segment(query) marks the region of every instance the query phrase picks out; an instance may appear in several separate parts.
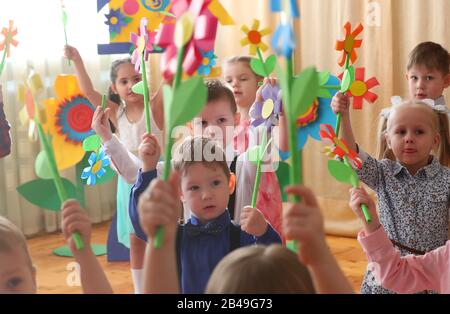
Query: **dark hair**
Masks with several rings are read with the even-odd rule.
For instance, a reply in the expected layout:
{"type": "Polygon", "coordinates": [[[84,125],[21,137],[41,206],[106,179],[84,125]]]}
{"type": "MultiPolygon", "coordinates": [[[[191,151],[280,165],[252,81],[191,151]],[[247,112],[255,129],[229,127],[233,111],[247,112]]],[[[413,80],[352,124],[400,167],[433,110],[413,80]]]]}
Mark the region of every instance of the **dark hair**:
{"type": "Polygon", "coordinates": [[[208,91],[207,101],[208,103],[214,101],[221,100],[223,99],[229,102],[231,110],[233,114],[237,112],[237,105],[233,93],[224,83],[224,82],[219,79],[210,79],[205,81],[206,86],[208,91]]]}
{"type": "MultiPolygon", "coordinates": [[[[119,68],[122,64],[131,63],[131,59],[129,58],[122,58],[124,59],[119,59],[112,62],[111,66],[110,75],[111,84],[115,84],[118,74],[118,70],[119,68]]],[[[114,93],[111,87],[111,85],[108,90],[108,99],[115,103],[116,103],[121,106],[121,100],[118,94],[114,93]]]]}
{"type": "Polygon", "coordinates": [[[436,70],[442,73],[444,76],[450,73],[450,67],[449,54],[447,50],[440,45],[436,43],[432,42],[423,42],[418,45],[410,52],[407,67],[408,72],[414,65],[424,65],[427,69],[436,70]]]}

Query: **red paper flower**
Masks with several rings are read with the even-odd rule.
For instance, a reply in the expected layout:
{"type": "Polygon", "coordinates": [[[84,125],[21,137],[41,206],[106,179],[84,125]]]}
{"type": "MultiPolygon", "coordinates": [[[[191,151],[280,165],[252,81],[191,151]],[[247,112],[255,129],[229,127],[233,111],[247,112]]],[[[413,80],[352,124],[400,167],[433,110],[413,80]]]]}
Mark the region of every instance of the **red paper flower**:
{"type": "MultiPolygon", "coordinates": [[[[371,103],[373,103],[377,100],[378,96],[369,90],[374,87],[379,85],[378,80],[374,77],[373,77],[366,81],[364,81],[365,77],[365,68],[362,67],[355,70],[355,81],[351,85],[349,89],[346,93],[347,96],[354,98],[353,107],[355,109],[362,109],[363,99],[367,100],[371,103]]],[[[343,73],[339,77],[342,81],[343,73]]]]}
{"type": "Polygon", "coordinates": [[[17,33],[17,28],[13,29],[13,25],[14,23],[11,19],[9,22],[9,28],[3,28],[1,33],[2,33],[5,39],[0,43],[0,51],[4,50],[6,46],[7,52],[7,57],[10,57],[10,49],[11,45],[15,46],[15,48],[18,44],[18,42],[13,38],[17,33]]]}
{"type": "MultiPolygon", "coordinates": [[[[192,15],[194,22],[194,30],[192,36],[185,46],[185,50],[182,65],[183,71],[190,75],[194,73],[202,63],[202,56],[201,51],[208,51],[213,50],[215,41],[218,19],[211,12],[208,7],[213,0],[175,0],[172,4],[170,12],[178,18],[189,11],[192,15]]],[[[176,70],[176,62],[177,48],[174,41],[175,24],[163,24],[155,39],[155,44],[166,50],[161,59],[161,68],[165,79],[170,80],[173,76],[176,70]]]]}
{"type": "Polygon", "coordinates": [[[350,54],[350,59],[351,63],[355,62],[357,58],[357,53],[356,55],[355,49],[360,47],[362,43],[362,40],[357,40],[356,37],[362,32],[363,28],[362,24],[359,24],[353,32],[351,32],[351,23],[347,22],[344,26],[345,32],[345,38],[343,41],[337,40],[335,48],[337,51],[343,51],[339,64],[341,67],[344,66],[346,60],[347,54],[350,54]]]}
{"type": "Polygon", "coordinates": [[[328,124],[322,124],[320,128],[320,136],[323,141],[331,145],[325,147],[325,153],[331,158],[338,156],[341,158],[348,157],[349,160],[353,167],[360,168],[362,167],[362,162],[357,153],[349,148],[345,140],[337,138],[333,128],[328,124]]]}

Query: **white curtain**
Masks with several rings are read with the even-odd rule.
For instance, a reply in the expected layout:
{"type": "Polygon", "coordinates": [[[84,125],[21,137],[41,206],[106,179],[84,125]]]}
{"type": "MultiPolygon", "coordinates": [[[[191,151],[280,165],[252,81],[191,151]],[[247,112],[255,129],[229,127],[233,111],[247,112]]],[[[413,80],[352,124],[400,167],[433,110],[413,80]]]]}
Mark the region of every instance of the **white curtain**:
{"type": "MultiPolygon", "coordinates": [[[[41,75],[45,88],[43,99],[55,96],[53,85],[57,74],[74,74],[73,69],[63,57],[64,35],[61,13],[61,0],[36,1],[32,0],[16,0],[14,1],[3,1],[0,5],[0,27],[7,27],[9,20],[13,20],[18,32],[16,39],[20,45],[11,48],[11,58],[7,59],[6,67],[0,79],[3,89],[6,116],[12,126],[11,133],[13,143],[11,155],[0,160],[0,215],[5,216],[16,224],[27,236],[39,233],[56,231],[59,227],[60,219],[59,214],[38,208],[21,197],[15,189],[19,185],[37,178],[34,169],[34,161],[40,150],[40,142],[29,142],[27,128],[21,125],[18,114],[23,106],[17,99],[18,84],[23,82],[28,64],[32,65],[37,73],[41,75]]],[[[65,4],[68,15],[67,34],[69,44],[77,46],[83,58],[94,85],[99,90],[106,91],[109,83],[109,71],[111,61],[122,56],[97,56],[97,43],[107,42],[105,27],[97,27],[104,21],[96,12],[96,0],[66,0],[65,4]]],[[[91,187],[85,186],[86,210],[94,223],[110,219],[116,209],[116,178],[104,185],[91,187]]],[[[62,172],[63,177],[75,182],[75,166],[74,168],[62,172]]]]}

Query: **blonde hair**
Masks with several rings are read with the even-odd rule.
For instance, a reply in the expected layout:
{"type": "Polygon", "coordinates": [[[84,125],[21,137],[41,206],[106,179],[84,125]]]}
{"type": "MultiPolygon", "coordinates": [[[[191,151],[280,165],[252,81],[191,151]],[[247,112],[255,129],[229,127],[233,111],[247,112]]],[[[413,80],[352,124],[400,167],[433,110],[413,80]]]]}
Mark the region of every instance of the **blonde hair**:
{"type": "Polygon", "coordinates": [[[252,58],[249,56],[235,56],[227,59],[224,62],[225,65],[230,64],[241,63],[245,63],[255,76],[257,80],[258,81],[262,81],[264,78],[253,71],[250,64],[252,58]]]}
{"type": "Polygon", "coordinates": [[[385,136],[387,132],[388,123],[393,111],[401,107],[408,106],[426,109],[431,114],[432,120],[432,124],[434,131],[440,134],[440,145],[435,153],[440,163],[444,166],[450,166],[450,136],[449,123],[447,113],[443,112],[443,113],[436,111],[427,104],[419,100],[411,100],[403,103],[402,105],[393,107],[388,116],[381,115],[379,119],[377,135],[378,133],[377,152],[377,159],[385,159],[396,160],[392,150],[388,148],[385,136]]]}
{"type": "Polygon", "coordinates": [[[27,264],[32,268],[32,263],[30,255],[28,249],[26,240],[22,232],[14,224],[4,217],[0,216],[0,252],[10,252],[18,248],[22,249],[24,252],[27,260],[27,264]]]}
{"type": "Polygon", "coordinates": [[[249,246],[238,249],[234,251],[221,260],[214,270],[210,278],[206,289],[206,293],[220,294],[246,294],[250,293],[254,294],[281,293],[310,294],[315,292],[311,277],[306,267],[301,263],[296,255],[286,248],[280,245],[272,245],[268,246],[249,246]]]}
{"type": "Polygon", "coordinates": [[[200,137],[187,137],[177,148],[176,153],[173,157],[173,163],[174,169],[179,171],[181,175],[184,175],[192,164],[200,163],[206,167],[214,169],[221,168],[229,181],[231,174],[226,159],[225,153],[218,145],[215,141],[204,137],[200,137]],[[206,151],[215,157],[212,160],[205,155],[205,151],[206,151]],[[201,155],[197,153],[201,151],[201,155]]]}

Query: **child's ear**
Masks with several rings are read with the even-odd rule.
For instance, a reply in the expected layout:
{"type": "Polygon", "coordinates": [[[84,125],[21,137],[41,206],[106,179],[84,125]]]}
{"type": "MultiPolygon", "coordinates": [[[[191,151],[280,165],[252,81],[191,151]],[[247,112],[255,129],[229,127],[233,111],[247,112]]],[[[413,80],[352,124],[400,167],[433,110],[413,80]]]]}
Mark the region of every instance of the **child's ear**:
{"type": "Polygon", "coordinates": [[[444,89],[450,86],[450,73],[448,74],[444,77],[444,89]]]}
{"type": "Polygon", "coordinates": [[[433,149],[436,150],[439,148],[440,140],[441,142],[441,137],[439,133],[436,133],[436,134],[433,139],[433,149]]]}
{"type": "Polygon", "coordinates": [[[116,94],[118,94],[117,90],[116,85],[115,83],[111,83],[110,87],[112,91],[116,94]]]}
{"type": "Polygon", "coordinates": [[[234,125],[237,126],[239,125],[240,121],[240,113],[238,112],[237,111],[234,115],[234,123],[235,121],[234,125]]]}
{"type": "Polygon", "coordinates": [[[229,193],[230,195],[233,194],[234,190],[235,190],[236,182],[236,175],[232,172],[230,173],[229,186],[229,193]]]}

